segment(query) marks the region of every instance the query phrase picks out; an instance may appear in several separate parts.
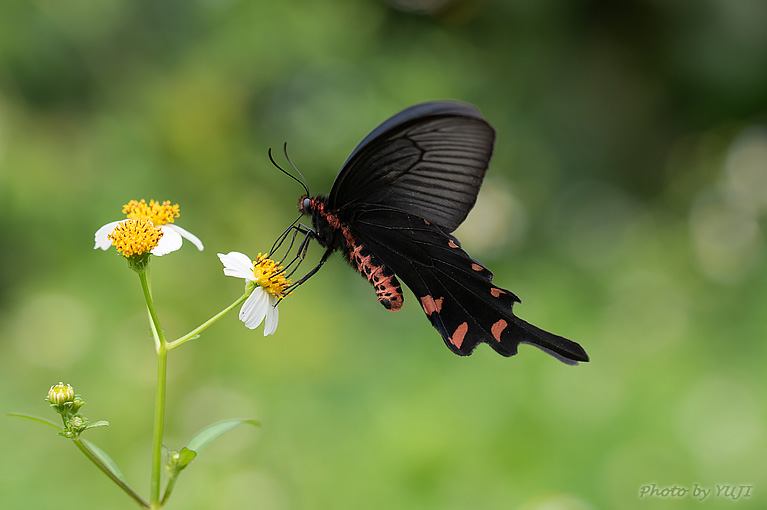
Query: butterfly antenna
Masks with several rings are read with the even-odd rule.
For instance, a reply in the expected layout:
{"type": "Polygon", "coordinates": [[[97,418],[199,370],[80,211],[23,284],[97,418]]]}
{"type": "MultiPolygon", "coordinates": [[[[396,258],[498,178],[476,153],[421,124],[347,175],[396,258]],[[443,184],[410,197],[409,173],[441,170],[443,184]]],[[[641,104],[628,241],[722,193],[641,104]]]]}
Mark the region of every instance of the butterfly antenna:
{"type": "Polygon", "coordinates": [[[285,142],[283,148],[284,154],[287,160],[291,166],[301,178],[302,184],[308,197],[309,193],[310,195],[307,182],[303,175],[294,164],[290,158],[287,151],[287,142],[285,142]]]}
{"type": "MultiPolygon", "coordinates": [[[[302,174],[298,171],[288,157],[288,160],[293,168],[297,171],[301,178],[301,180],[285,170],[276,163],[272,155],[271,147],[268,150],[268,156],[272,164],[279,170],[286,175],[300,184],[304,189],[307,195],[309,195],[308,187],[304,178],[302,174]]],[[[287,155],[286,149],[287,143],[285,143],[285,154],[287,155]]]]}

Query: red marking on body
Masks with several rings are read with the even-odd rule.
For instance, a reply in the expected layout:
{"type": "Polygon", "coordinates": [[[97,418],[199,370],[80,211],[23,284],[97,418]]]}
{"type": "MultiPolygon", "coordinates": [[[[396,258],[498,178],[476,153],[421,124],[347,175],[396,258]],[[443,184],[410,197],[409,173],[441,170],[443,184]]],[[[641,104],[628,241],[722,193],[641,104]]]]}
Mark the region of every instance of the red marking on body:
{"type": "Polygon", "coordinates": [[[454,248],[459,248],[459,246],[451,239],[450,238],[448,245],[449,247],[454,248]]]}
{"type": "Polygon", "coordinates": [[[312,208],[325,218],[331,228],[338,230],[340,230],[346,241],[348,246],[351,248],[356,244],[354,239],[347,225],[344,223],[336,216],[325,209],[325,204],[316,198],[311,198],[312,208]]]}
{"type": "Polygon", "coordinates": [[[496,287],[492,287],[490,290],[491,295],[496,298],[498,298],[501,294],[505,294],[505,292],[501,289],[496,287]]]}
{"type": "Polygon", "coordinates": [[[394,274],[369,251],[354,238],[348,225],[342,221],[334,214],[326,209],[326,202],[317,198],[310,198],[312,210],[324,218],[332,229],[341,232],[347,248],[344,252],[354,267],[374,286],[378,301],[390,311],[398,311],[403,306],[403,297],[401,287],[394,274]]]}
{"type": "Polygon", "coordinates": [[[468,330],[468,324],[465,322],[458,326],[452,336],[449,337],[449,340],[456,348],[460,349],[466,334],[468,330]]]}
{"type": "Polygon", "coordinates": [[[484,268],[484,267],[478,264],[474,263],[471,266],[471,268],[475,271],[479,272],[483,270],[484,268]]]}
{"type": "Polygon", "coordinates": [[[432,296],[428,295],[421,298],[422,305],[425,312],[428,316],[435,312],[440,313],[442,307],[442,303],[445,297],[441,297],[436,300],[434,300],[432,296]]]}
{"type": "Polygon", "coordinates": [[[355,265],[358,271],[366,277],[370,283],[374,286],[378,300],[390,311],[396,311],[400,310],[403,304],[403,297],[401,288],[393,273],[388,275],[384,274],[385,266],[375,260],[373,256],[369,251],[367,255],[362,255],[364,248],[361,244],[357,244],[352,238],[350,255],[350,259],[355,265]]]}
{"type": "Polygon", "coordinates": [[[493,324],[491,329],[492,336],[499,342],[501,341],[500,336],[503,331],[504,331],[508,324],[504,319],[502,319],[493,324]]]}

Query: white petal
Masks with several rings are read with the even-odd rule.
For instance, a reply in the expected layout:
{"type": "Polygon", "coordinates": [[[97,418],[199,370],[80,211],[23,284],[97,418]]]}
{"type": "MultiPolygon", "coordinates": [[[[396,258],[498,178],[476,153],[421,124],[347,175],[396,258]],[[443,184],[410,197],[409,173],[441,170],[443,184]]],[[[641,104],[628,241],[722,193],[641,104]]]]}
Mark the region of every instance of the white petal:
{"type": "Polygon", "coordinates": [[[239,313],[239,318],[244,321],[248,319],[255,313],[255,310],[258,306],[259,299],[261,296],[255,291],[260,291],[260,287],[253,290],[250,296],[248,296],[243,304],[239,313]]]}
{"type": "Polygon", "coordinates": [[[231,276],[245,279],[247,281],[255,281],[253,269],[253,262],[246,254],[233,251],[226,254],[217,253],[218,256],[224,266],[224,274],[227,276],[231,276]]]}
{"type": "Polygon", "coordinates": [[[269,300],[264,327],[264,336],[271,335],[275,332],[278,324],[279,314],[278,315],[277,299],[275,296],[269,295],[269,300]]]}
{"type": "Polygon", "coordinates": [[[246,300],[241,309],[239,319],[244,322],[245,326],[250,329],[254,329],[259,326],[266,316],[269,305],[267,297],[268,293],[258,286],[246,300]]]}
{"type": "Polygon", "coordinates": [[[95,242],[94,249],[101,248],[102,250],[106,250],[112,246],[112,242],[107,236],[112,233],[119,223],[126,220],[118,220],[106,224],[99,228],[96,232],[94,238],[95,242]]]}
{"type": "Polygon", "coordinates": [[[199,238],[182,228],[174,224],[167,224],[159,227],[163,230],[166,234],[168,230],[174,231],[182,237],[190,241],[201,251],[204,249],[203,244],[199,238]]]}
{"type": "Polygon", "coordinates": [[[162,230],[163,234],[155,248],[151,250],[152,255],[161,256],[177,250],[182,246],[183,239],[179,233],[171,229],[167,229],[167,224],[159,227],[162,230]]]}

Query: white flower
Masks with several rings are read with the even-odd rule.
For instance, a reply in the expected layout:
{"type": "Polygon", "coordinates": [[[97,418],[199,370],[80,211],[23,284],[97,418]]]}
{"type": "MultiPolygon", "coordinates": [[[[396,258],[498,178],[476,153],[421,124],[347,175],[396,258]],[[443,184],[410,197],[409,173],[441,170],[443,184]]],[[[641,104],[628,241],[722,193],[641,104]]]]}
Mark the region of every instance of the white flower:
{"type": "MultiPolygon", "coordinates": [[[[204,247],[200,239],[184,229],[174,224],[165,224],[158,227],[163,233],[156,247],[151,250],[152,255],[161,256],[177,250],[182,246],[183,237],[191,242],[201,251],[204,247]]],[[[128,220],[112,221],[99,228],[95,234],[95,242],[94,249],[101,248],[99,249],[106,250],[112,246],[112,240],[107,238],[119,224],[123,223],[128,220]]]]}
{"type": "MultiPolygon", "coordinates": [[[[199,238],[182,228],[172,223],[174,218],[178,216],[178,205],[171,206],[169,200],[162,203],[151,200],[148,206],[144,200],[138,202],[133,200],[124,206],[123,212],[127,214],[129,219],[136,218],[147,218],[158,228],[162,231],[162,235],[155,247],[150,252],[154,255],[161,256],[177,250],[181,247],[184,238],[189,240],[202,252],[203,245],[199,238]]],[[[94,249],[106,250],[113,245],[113,240],[109,237],[114,231],[116,227],[128,220],[119,220],[105,224],[96,231],[94,238],[95,242],[94,249]]]]}
{"type": "Polygon", "coordinates": [[[277,305],[278,301],[286,295],[285,290],[290,286],[290,281],[284,278],[281,267],[261,253],[254,262],[245,254],[238,252],[231,252],[227,254],[218,253],[218,256],[224,266],[224,275],[245,279],[246,284],[252,284],[252,292],[245,301],[239,313],[239,319],[250,329],[254,329],[264,322],[264,336],[273,334],[277,326],[279,317],[277,305]]]}

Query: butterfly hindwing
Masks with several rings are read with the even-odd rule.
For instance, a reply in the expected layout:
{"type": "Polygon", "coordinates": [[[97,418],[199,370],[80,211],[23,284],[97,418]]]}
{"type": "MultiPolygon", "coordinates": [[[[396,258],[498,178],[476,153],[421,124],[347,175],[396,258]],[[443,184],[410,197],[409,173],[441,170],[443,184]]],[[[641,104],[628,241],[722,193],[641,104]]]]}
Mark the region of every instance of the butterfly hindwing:
{"type": "Polygon", "coordinates": [[[515,355],[520,342],[532,344],[569,363],[588,360],[586,353],[579,345],[564,338],[544,331],[518,318],[512,311],[512,306],[520,300],[511,292],[492,284],[492,273],[462,250],[456,238],[424,219],[393,209],[377,208],[360,213],[351,226],[355,236],[385,264],[413,291],[430,321],[442,336],[448,348],[460,355],[469,355],[479,343],[485,342],[503,356],[515,355]]]}

